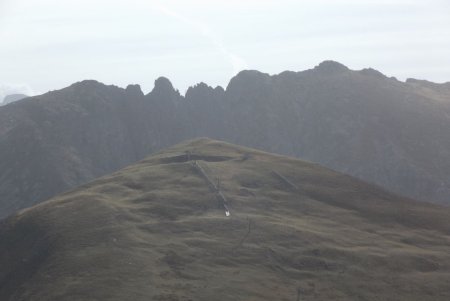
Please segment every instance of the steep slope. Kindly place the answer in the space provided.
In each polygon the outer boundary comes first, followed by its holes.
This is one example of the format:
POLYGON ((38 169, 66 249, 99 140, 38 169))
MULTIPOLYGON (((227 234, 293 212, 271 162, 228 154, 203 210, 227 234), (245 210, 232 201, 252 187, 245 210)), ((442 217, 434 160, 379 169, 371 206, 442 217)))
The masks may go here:
POLYGON ((387 77, 373 69, 353 71, 338 63, 329 61, 302 72, 286 72, 272 76, 256 71, 243 71, 231 80, 226 90, 219 87, 214 89, 202 83, 188 89, 185 97, 175 90, 168 79, 159 77, 152 92, 145 96, 137 85, 131 85, 125 89, 90 81, 81 82, 64 89, 28 99, 0 108, 0 209, 0 218, 103 175, 135 162, 156 151, 184 140, 204 136, 287 155, 303 158, 382 186, 392 191, 415 199, 449 204, 450 200, 450 118, 450 85, 408 79, 406 83, 387 77))
POLYGON ((206 139, 201 139, 178 145, 127 168, 24 211, 3 221, 0 227, 0 300, 23 300, 308 300, 450 300, 450 209, 400 198, 357 180, 310 163, 206 139), (224 210, 229 210, 232 214, 226 218, 224 210), (220 196, 214 189, 219 186, 220 196))
MULTIPOLYGON (((0 202, 0 218, 21 208, 27 207, 69 189, 142 159, 145 155, 182 140, 182 136, 174 131, 171 123, 161 121, 162 111, 171 111, 170 103, 161 97, 157 97, 162 103, 158 105, 157 101, 146 99, 138 86, 130 86, 124 89, 113 86, 106 86, 95 81, 83 81, 60 91, 56 91, 8 105, 0 110, 0 202)), ((160 82, 157 81, 154 92, 160 91, 160 82)))
POLYGON ((274 77, 255 72, 244 72, 233 79, 228 87, 225 103, 229 105, 230 118, 235 130, 226 140, 274 152, 303 158, 382 186, 396 192, 416 199, 448 203, 450 199, 450 131, 450 94, 447 85, 420 85, 411 82, 403 83, 385 76, 374 70, 351 71, 338 63, 326 62, 312 70, 296 73, 283 73, 274 77))

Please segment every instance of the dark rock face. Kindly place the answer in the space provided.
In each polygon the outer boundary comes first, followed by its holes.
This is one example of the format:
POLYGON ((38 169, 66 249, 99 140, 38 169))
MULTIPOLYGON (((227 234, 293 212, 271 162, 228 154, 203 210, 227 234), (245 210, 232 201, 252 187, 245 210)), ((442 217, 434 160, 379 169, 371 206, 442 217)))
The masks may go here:
POLYGON ((128 85, 126 89, 126 92, 131 96, 137 97, 141 97, 145 95, 144 94, 141 89, 140 85, 128 85))
POLYGON ((272 76, 256 71, 243 71, 231 80, 226 90, 219 87, 213 88, 201 83, 188 89, 184 98, 165 77, 157 79, 153 91, 144 96, 139 86, 129 86, 125 89, 104 85, 95 81, 84 81, 63 89, 8 105, 0 108, 0 216, 5 216, 17 210, 31 205, 139 160, 149 154, 186 139, 205 136, 313 161, 416 199, 450 204, 450 95, 446 84, 433 84, 410 80, 406 83, 389 78, 374 70, 352 71, 337 62, 325 62, 313 69, 301 72, 286 72, 272 76))

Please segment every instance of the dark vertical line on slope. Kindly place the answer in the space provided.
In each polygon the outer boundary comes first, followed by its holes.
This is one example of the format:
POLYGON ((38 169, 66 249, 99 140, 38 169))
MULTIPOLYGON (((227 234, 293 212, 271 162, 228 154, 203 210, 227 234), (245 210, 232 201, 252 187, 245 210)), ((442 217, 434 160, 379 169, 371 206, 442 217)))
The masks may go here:
POLYGON ((195 170, 197 170, 205 180, 213 193, 215 193, 216 197, 217 198, 219 202, 219 206, 222 206, 225 210, 226 217, 230 215, 230 211, 227 204, 228 203, 226 198, 220 190, 221 189, 217 187, 197 161, 194 161, 192 164, 195 170))

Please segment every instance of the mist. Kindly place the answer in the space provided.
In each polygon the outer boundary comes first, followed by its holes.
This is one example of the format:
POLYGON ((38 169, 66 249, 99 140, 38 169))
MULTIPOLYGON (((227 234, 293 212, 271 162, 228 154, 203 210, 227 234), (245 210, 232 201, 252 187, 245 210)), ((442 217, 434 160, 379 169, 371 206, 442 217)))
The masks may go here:
POLYGON ((328 59, 337 60, 354 69, 372 67, 403 80, 410 77, 445 83, 450 77, 450 62, 447 57, 450 50, 450 8, 447 1, 436 0, 425 2, 416 0, 390 1, 292 1, 288 0, 274 1, 138 1, 103 1, 3 0, 0 18, 0 38, 3 42, 0 51, 0 83, 15 83, 27 85, 38 91, 54 90, 84 79, 94 79, 124 87, 130 83, 139 83, 147 93, 152 89, 153 80, 161 76, 169 77, 181 92, 197 82, 203 81, 213 86, 225 86, 231 77, 243 69, 254 69, 273 74, 287 70, 298 71, 314 67, 318 62, 328 59))

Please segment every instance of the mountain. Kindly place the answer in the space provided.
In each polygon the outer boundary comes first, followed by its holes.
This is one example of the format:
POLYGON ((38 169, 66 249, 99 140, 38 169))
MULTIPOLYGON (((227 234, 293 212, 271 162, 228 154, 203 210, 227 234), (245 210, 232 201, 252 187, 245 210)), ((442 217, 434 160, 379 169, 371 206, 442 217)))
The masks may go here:
POLYGON ((447 84, 425 85, 411 82, 403 83, 370 69, 355 72, 338 63, 324 62, 312 70, 297 73, 287 72, 272 76, 253 71, 245 71, 232 80, 227 88, 227 97, 225 101, 233 112, 232 124, 235 129, 233 136, 226 139, 233 142, 306 159, 385 187, 395 192, 418 199, 446 203, 450 201, 450 160, 450 132, 446 130, 450 125, 450 95, 447 84))
POLYGON ((450 262, 450 208, 404 199, 353 178, 307 162, 207 139, 197 139, 170 148, 124 169, 14 215, 3 221, 0 227, 0 300, 7 300, 251 300, 434 300, 449 300, 450 262))
MULTIPOLYGON (((112 86, 106 86, 95 81, 84 81, 63 89, 8 105, 0 110, 0 168, 1 172, 0 181, 0 217, 20 209, 24 208, 100 176, 111 172, 137 161, 150 153, 169 145, 164 139, 163 133, 170 134, 172 141, 182 139, 167 129, 160 129, 165 122, 160 120, 161 113, 150 109, 159 105, 154 101, 147 103, 138 86, 132 86, 122 89, 112 86)), ((157 110, 162 110, 165 106, 160 106, 157 110)), ((155 92, 160 89, 157 85, 155 92)))
POLYGON ((11 94, 13 95, 8 95, 4 97, 3 102, 0 103, 0 107, 2 105, 4 105, 20 100, 28 97, 27 95, 21 94, 11 94))
POLYGON ((138 85, 131 85, 124 89, 90 80, 77 83, 58 91, 54 91, 2 107, 0 113, 0 217, 45 200, 55 195, 135 162, 154 152, 187 139, 204 136, 308 160, 381 186, 396 193, 420 200, 450 204, 450 119, 450 84, 438 84, 420 80, 398 81, 372 69, 354 71, 337 62, 326 61, 310 70, 270 75, 251 70, 243 71, 233 78, 225 89, 218 87, 214 88, 202 83, 189 88, 184 97, 175 89, 167 78, 162 77, 156 80, 154 89, 145 96, 138 85))

